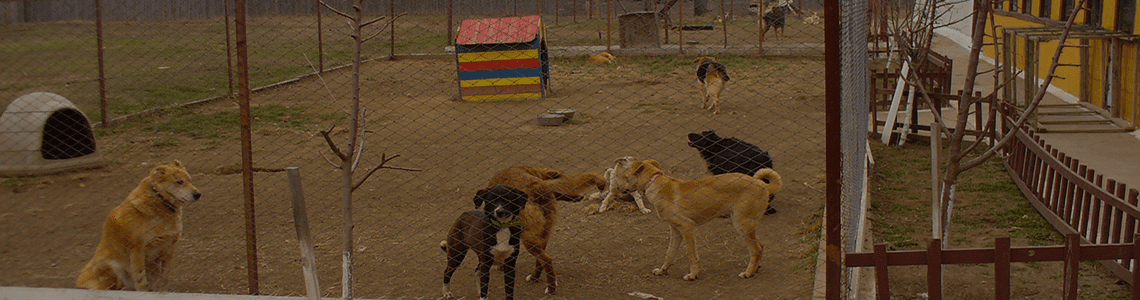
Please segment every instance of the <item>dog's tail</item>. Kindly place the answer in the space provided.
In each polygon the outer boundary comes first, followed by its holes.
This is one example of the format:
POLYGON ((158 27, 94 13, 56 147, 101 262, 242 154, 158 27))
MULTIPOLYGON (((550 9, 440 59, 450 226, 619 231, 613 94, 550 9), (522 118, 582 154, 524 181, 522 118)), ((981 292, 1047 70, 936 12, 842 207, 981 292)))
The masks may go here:
POLYGON ((774 194, 782 189, 782 177, 777 172, 772 169, 768 168, 763 168, 755 173, 753 177, 759 180, 766 181, 768 182, 766 189, 767 188, 770 194, 774 194))

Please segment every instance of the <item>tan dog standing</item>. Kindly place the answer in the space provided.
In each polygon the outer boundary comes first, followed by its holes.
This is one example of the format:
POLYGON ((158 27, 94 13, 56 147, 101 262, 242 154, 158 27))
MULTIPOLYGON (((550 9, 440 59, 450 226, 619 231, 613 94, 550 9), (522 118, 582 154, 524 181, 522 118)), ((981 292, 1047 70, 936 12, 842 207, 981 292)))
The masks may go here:
POLYGON ((697 57, 694 61, 697 65, 697 77, 702 86, 702 90, 703 100, 701 108, 714 110, 714 114, 719 114, 720 93, 723 91, 725 83, 730 80, 727 69, 724 65, 717 62, 711 57, 697 57))
POLYGON ((633 161, 627 170, 614 170, 635 186, 654 207, 659 217, 671 226, 670 241, 662 267, 653 270, 654 275, 665 275, 676 256, 677 249, 683 241, 689 258, 690 270, 682 279, 695 280, 700 272, 694 237, 695 227, 722 216, 728 216, 750 251, 749 263, 739 277, 750 278, 756 274, 763 252, 763 246, 759 241, 756 230, 768 206, 769 195, 780 190, 782 183, 780 175, 771 169, 761 169, 753 176, 736 173, 723 174, 695 180, 682 180, 663 175, 663 167, 656 160, 633 161), (766 179, 771 183, 766 183, 761 179, 766 179))
POLYGON ((546 294, 555 294, 557 284, 552 259, 545 251, 550 239, 557 216, 555 200, 574 202, 581 201, 584 194, 594 189, 605 189, 606 181, 595 173, 585 173, 569 176, 553 169, 519 166, 501 169, 489 182, 488 187, 501 184, 527 192, 529 200, 517 220, 525 224, 521 237, 523 247, 536 258, 536 265, 533 274, 526 277, 526 281, 538 281, 544 273, 547 279, 546 294))
POLYGON ((165 275, 169 269, 175 246, 182 232, 181 208, 185 203, 197 201, 202 195, 190 181, 191 177, 179 161, 155 167, 128 196, 126 200, 113 209, 104 223, 103 236, 92 258, 83 269, 76 282, 78 287, 88 289, 104 289, 150 291, 161 287, 165 282, 165 275))

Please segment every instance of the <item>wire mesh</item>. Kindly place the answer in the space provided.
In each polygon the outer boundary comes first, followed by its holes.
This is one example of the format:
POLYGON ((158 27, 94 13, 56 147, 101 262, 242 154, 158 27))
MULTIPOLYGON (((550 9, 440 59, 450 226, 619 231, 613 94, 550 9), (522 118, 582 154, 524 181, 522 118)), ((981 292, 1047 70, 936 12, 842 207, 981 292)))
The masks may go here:
MULTIPOLYGON (((601 198, 588 191, 580 201, 559 201, 547 247, 559 285, 555 298, 600 298, 641 292, 669 298, 801 298, 812 289, 824 193, 822 47, 821 3, 811 1, 771 2, 762 6, 792 5, 782 36, 761 36, 760 5, 740 0, 680 1, 441 1, 364 1, 365 21, 385 17, 364 30, 359 73, 364 140, 356 179, 379 163, 422 171, 380 169, 354 192, 354 295, 363 298, 439 298, 446 258, 439 245, 460 213, 476 209, 471 199, 501 170, 512 166, 549 167, 568 177, 587 172, 599 177, 622 156, 657 160, 668 178, 692 180, 713 176, 688 134, 709 131, 756 145, 770 156, 784 183, 771 204, 778 211, 770 215, 731 211, 712 213, 760 218, 757 235, 764 248, 760 271, 751 279, 738 278, 750 252, 735 229, 733 218, 713 218, 696 229, 695 248, 702 271, 694 283, 682 280, 690 263, 683 247, 668 275, 653 275, 668 249, 670 227, 654 195, 644 195, 652 212, 644 215, 633 202, 620 201, 609 211, 599 212, 601 198), (476 53, 477 61, 495 61, 493 52, 527 51, 498 45, 456 45, 463 20, 537 15, 542 19, 537 44, 548 54, 483 64, 492 71, 465 80, 462 53, 476 53), (727 71, 717 115, 702 107, 704 96, 695 58, 711 56, 727 71), (493 96, 529 88, 528 58, 539 63, 538 98, 465 101, 470 93, 493 96), (672 8, 635 27, 618 23, 623 17, 668 6, 672 8), (653 32, 655 45, 623 45, 623 31, 653 32), (561 108, 575 111, 573 117, 544 120, 538 116, 561 108), (590 64, 590 57, 608 50, 617 60, 590 64)), ((95 251, 105 219, 156 165, 182 161, 203 198, 182 207, 182 230, 164 283, 154 289, 178 292, 245 293, 247 280, 238 105, 234 102, 233 3, 218 1, 148 2, 100 0, 107 128, 102 121, 95 12, 58 7, 93 7, 88 0, 24 1, 23 18, 0 25, 0 62, 9 67, 1 71, 0 105, 31 92, 52 92, 69 100, 88 117, 103 168, 3 178, 0 240, 7 265, 0 286, 74 287, 79 271, 95 251)), ((312 0, 249 3, 248 28, 257 253, 260 294, 305 295, 285 167, 301 167, 323 296, 340 295, 342 180, 322 130, 343 150, 349 138, 353 44, 348 20, 312 0)), ((520 249, 516 297, 540 298, 546 284, 521 281, 535 269, 536 257, 520 249)), ((474 256, 469 256, 454 277, 450 289, 461 298, 478 295, 474 256)), ((867 132, 856 126, 846 131, 855 171, 863 150, 853 144, 867 132)), ((503 295, 502 274, 492 271, 491 297, 503 295)), ((351 1, 326 1, 333 10, 352 12, 351 1)), ((858 56, 858 32, 850 31, 850 55, 858 56)), ((854 104, 850 125, 867 123, 855 113, 867 105, 854 104)), ((844 77, 861 78, 858 63, 844 77)))

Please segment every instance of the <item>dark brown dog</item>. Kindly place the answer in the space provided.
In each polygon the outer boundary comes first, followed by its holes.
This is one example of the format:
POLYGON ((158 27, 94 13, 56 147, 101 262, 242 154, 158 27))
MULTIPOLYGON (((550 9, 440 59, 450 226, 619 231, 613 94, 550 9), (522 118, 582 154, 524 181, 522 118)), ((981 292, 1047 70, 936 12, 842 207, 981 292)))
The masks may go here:
POLYGON ((513 300, 516 273, 515 268, 519 251, 520 237, 523 224, 517 219, 528 200, 528 195, 523 191, 503 185, 497 185, 492 187, 478 191, 473 200, 476 208, 482 206, 484 210, 475 210, 462 213, 450 229, 447 239, 439 244, 447 256, 447 266, 444 272, 443 298, 448 299, 454 298, 449 286, 453 273, 460 266, 469 250, 474 251, 478 258, 477 276, 479 280, 480 299, 487 299, 491 267, 496 264, 501 264, 504 275, 506 299, 513 300))
POLYGON ((557 170, 522 166, 517 166, 501 170, 490 180, 489 187, 501 184, 522 190, 528 194, 529 200, 521 213, 519 220, 526 224, 521 235, 522 243, 526 250, 536 258, 535 272, 526 277, 526 281, 537 281, 545 273, 547 282, 545 294, 554 294, 557 286, 552 259, 545 251, 549 241, 557 215, 555 200, 577 202, 582 200, 584 194, 594 189, 604 190, 607 182, 600 176, 593 173, 583 173, 572 176, 567 176, 557 170))

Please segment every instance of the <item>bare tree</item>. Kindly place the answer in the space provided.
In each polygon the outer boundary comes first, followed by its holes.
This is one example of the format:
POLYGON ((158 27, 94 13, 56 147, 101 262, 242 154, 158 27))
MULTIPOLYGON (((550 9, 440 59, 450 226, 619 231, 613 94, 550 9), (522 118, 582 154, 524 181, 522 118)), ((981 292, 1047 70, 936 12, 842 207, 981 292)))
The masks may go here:
MULTIPOLYGON (((996 99, 996 93, 1008 83, 996 81, 994 90, 984 97, 975 97, 974 87, 979 75, 990 72, 996 72, 998 68, 980 72, 978 66, 985 37, 986 21, 992 21, 994 4, 1003 0, 974 0, 973 5, 973 29, 969 59, 961 96, 957 105, 956 120, 950 125, 927 93, 918 92, 932 109, 936 123, 941 127, 940 132, 932 132, 932 138, 947 139, 945 161, 936 163, 943 170, 939 176, 939 206, 934 209, 942 227, 934 229, 938 238, 947 239, 955 200, 956 186, 963 173, 994 157, 1015 136, 1010 132, 996 132, 1002 130, 994 125, 997 119, 993 113, 989 115, 986 126, 974 129, 982 133, 972 142, 965 141, 969 116, 974 113, 978 103, 990 99, 996 99), (984 136, 998 137, 998 141, 993 141, 979 154, 973 154, 987 144, 984 136)), ((912 11, 906 12, 897 9, 887 22, 893 22, 890 27, 900 52, 900 58, 913 66, 920 66, 926 62, 937 20, 946 15, 948 6, 956 4, 945 0, 919 0, 912 11)), ((1066 43, 1077 15, 1085 6, 1086 0, 1081 0, 1073 11, 1069 12, 1052 59, 1048 74, 1028 105, 1017 116, 1009 130, 1019 130, 1038 107, 1056 73, 1061 54, 1065 47, 1075 47, 1066 43)), ((918 87, 918 91, 925 91, 922 80, 913 72, 903 79, 909 84, 918 87)), ((991 105, 999 105, 997 99, 991 105)), ((997 44, 995 36, 992 45, 997 44)), ((936 158, 941 155, 931 155, 936 158)))
POLYGON ((335 125, 327 130, 320 132, 333 153, 339 161, 335 162, 325 158, 331 165, 341 170, 342 179, 343 221, 343 233, 344 237, 342 255, 342 299, 353 299, 352 278, 352 265, 353 244, 352 231, 353 227, 352 206, 353 192, 365 182, 372 174, 381 169, 391 169, 409 171, 418 171, 420 170, 386 165, 392 160, 401 155, 397 154, 390 157, 386 154, 382 154, 380 163, 367 171, 359 180, 353 178, 359 164, 361 156, 365 149, 365 134, 369 133, 366 126, 365 112, 360 109, 360 84, 361 48, 362 44, 382 33, 384 28, 391 25, 395 18, 385 23, 383 27, 367 38, 363 36, 363 29, 368 26, 387 19, 383 16, 369 21, 364 21, 362 12, 363 0, 354 0, 351 15, 336 9, 321 0, 320 5, 341 16, 348 19, 352 32, 354 50, 351 70, 352 94, 348 140, 344 151, 331 139, 330 134, 335 129, 335 125))

